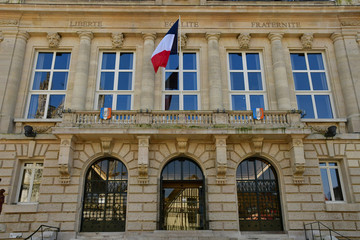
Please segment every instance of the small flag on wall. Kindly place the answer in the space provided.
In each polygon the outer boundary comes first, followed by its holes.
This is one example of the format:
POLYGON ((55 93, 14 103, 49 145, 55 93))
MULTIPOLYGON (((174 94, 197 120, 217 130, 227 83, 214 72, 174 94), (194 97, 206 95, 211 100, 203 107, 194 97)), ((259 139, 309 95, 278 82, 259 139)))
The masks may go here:
POLYGON ((263 119, 264 117, 264 112, 263 108, 257 108, 253 109, 253 118, 259 120, 263 119))
POLYGON ((101 108, 100 114, 100 118, 106 120, 111 118, 111 108, 101 108))

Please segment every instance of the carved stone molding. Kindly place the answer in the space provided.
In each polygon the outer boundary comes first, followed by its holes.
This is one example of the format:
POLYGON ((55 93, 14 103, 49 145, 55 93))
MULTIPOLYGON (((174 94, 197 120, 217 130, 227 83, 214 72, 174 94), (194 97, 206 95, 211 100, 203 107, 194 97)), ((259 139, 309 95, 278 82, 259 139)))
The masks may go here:
POLYGON ((251 38, 250 34, 248 33, 243 33, 239 34, 239 35, 237 39, 238 39, 240 49, 248 49, 249 47, 250 42, 251 38))
POLYGON ((149 142, 150 136, 138 136, 138 183, 141 184, 148 184, 149 179, 148 178, 149 155, 149 142))
POLYGON ((47 38, 49 45, 50 48, 58 48, 60 43, 61 37, 61 35, 59 33, 55 32, 51 33, 49 33, 47 34, 47 38))
POLYGON ((146 40, 150 40, 155 41, 156 37, 156 33, 149 33, 143 32, 142 35, 143 39, 146 40))
POLYGON ((360 21, 352 20, 350 21, 341 21, 341 25, 344 26, 360 26, 360 21))
POLYGON ((341 33, 333 33, 330 37, 333 42, 335 42, 339 40, 343 40, 343 37, 341 33))
POLYGON ((71 179, 71 170, 73 162, 73 154, 75 147, 75 140, 76 140, 75 136, 71 135, 64 135, 59 138, 61 138, 59 156, 58 162, 58 166, 59 174, 60 174, 59 179, 61 184, 69 184, 71 179))
POLYGON ((121 48, 123 45, 124 39, 124 35, 121 33, 112 33, 111 37, 112 45, 113 48, 121 48))
POLYGON ((253 144, 254 148, 254 151, 257 153, 261 153, 263 144, 263 140, 264 138, 259 137, 255 137, 253 138, 252 139, 253 144))
POLYGON ((218 33, 206 33, 206 38, 209 42, 209 40, 214 40, 218 41, 220 39, 220 35, 222 34, 218 33))
POLYGON ((179 152, 182 153, 186 152, 187 148, 188 138, 176 138, 177 142, 177 147, 179 152))
POLYGON ((305 162, 304 151, 303 140, 301 136, 294 136, 291 140, 290 147, 291 165, 293 173, 293 180, 294 184, 304 184, 305 182, 303 174, 304 174, 305 170, 305 162))
POLYGON ((182 48, 185 48, 187 43, 188 38, 186 34, 181 34, 180 40, 180 44, 182 48))
POLYGON ((217 184, 225 184, 226 182, 227 162, 227 157, 226 140, 228 136, 224 135, 217 135, 215 136, 216 156, 216 162, 217 176, 216 180, 217 184))
POLYGON ((313 38, 313 34, 311 33, 306 33, 302 35, 300 39, 301 43, 302 43, 303 49, 312 49, 313 38))
POLYGON ((94 36, 92 32, 90 31, 78 31, 77 33, 80 38, 80 39, 85 38, 89 40, 92 40, 94 36))
POLYGON ((11 25, 15 26, 19 24, 19 21, 15 19, 0 19, 0 25, 11 25))
POLYGON ((110 153, 111 151, 111 146, 112 138, 106 137, 101 137, 100 139, 103 153, 110 153))
POLYGON ((281 41, 283 37, 284 34, 282 33, 269 33, 268 36, 269 40, 272 41, 279 40, 281 41))

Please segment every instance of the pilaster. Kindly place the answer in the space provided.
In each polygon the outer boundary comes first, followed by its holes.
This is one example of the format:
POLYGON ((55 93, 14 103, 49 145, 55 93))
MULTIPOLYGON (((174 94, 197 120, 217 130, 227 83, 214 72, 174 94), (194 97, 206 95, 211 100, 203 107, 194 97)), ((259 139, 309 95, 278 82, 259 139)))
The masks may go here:
POLYGON ((227 155, 226 140, 228 136, 224 135, 215 135, 216 156, 216 162, 217 176, 216 180, 217 184, 225 184, 226 182, 227 162, 227 155))
POLYGON ((148 175, 149 159, 149 144, 150 136, 138 136, 138 183, 141 184, 147 184, 149 181, 148 175))
POLYGON ((290 156, 291 166, 293 173, 293 180, 294 184, 302 184, 305 182, 303 174, 304 174, 305 170, 305 158, 304 153, 303 136, 292 136, 290 144, 290 156))
POLYGON ((58 167, 60 175, 59 177, 61 185, 62 184, 70 184, 71 170, 73 163, 73 155, 75 147, 75 142, 76 138, 72 135, 62 135, 64 136, 60 136, 61 140, 60 145, 59 157, 58 162, 58 167))

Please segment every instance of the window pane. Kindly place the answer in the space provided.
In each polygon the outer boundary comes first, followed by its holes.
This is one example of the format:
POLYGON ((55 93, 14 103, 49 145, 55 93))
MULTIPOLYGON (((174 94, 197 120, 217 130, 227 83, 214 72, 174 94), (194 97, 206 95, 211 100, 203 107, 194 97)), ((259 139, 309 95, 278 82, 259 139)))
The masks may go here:
POLYGON ((133 53, 121 53, 120 56, 120 64, 119 69, 132 69, 133 67, 133 53))
POLYGON ((295 70, 306 70, 306 66, 305 55, 304 53, 292 53, 291 56, 292 69, 295 70))
POLYGON ((326 77, 325 73, 311 73, 311 77, 314 91, 315 90, 328 90, 327 81, 326 82, 326 77))
POLYGON ((54 69, 69 69, 70 59, 71 54, 69 53, 56 53, 55 64, 54 69))
POLYGON ((257 53, 247 53, 246 56, 247 69, 250 70, 260 70, 260 65, 259 54, 257 53))
POLYGON ((28 196, 30 194, 29 190, 30 190, 31 179, 32 171, 34 170, 30 169, 24 169, 22 181, 19 197, 19 202, 27 202, 28 196))
POLYGON ((307 114, 303 117, 306 118, 313 118, 315 117, 313 107, 312 100, 310 95, 296 95, 297 99, 298 109, 303 111, 303 113, 307 114))
POLYGON ((332 118, 333 116, 331 106, 330 99, 328 95, 315 95, 315 100, 318 117, 319 118, 332 118))
POLYGON ((166 72, 165 75, 165 90, 179 90, 179 76, 178 72, 166 72))
POLYGON ((113 90, 114 88, 114 72, 102 72, 100 78, 100 83, 99 90, 113 90))
POLYGON ((118 86, 118 90, 131 90, 132 88, 132 72, 119 72, 118 86))
POLYGON ((230 54, 229 55, 229 64, 230 70, 243 70, 242 54, 240 53, 232 53, 230 54))
POLYGON ((116 53, 103 53, 102 63, 102 67, 100 68, 105 69, 115 69, 115 63, 116 53))
POLYGON ((50 74, 50 72, 35 72, 34 80, 33 85, 32 91, 33 90, 48 90, 49 86, 50 74))
POLYGON ((327 170, 325 169, 320 169, 321 173, 321 176, 323 185, 323 189, 325 201, 331 201, 332 199, 330 189, 330 187, 327 174, 327 170))
POLYGON ((249 86, 249 90, 263 90, 262 85, 261 73, 259 72, 249 72, 248 74, 249 86))
POLYGON ((173 70, 178 70, 179 68, 179 56, 177 55, 170 55, 169 58, 166 68, 166 69, 173 70))
POLYGON ((183 74, 183 86, 184 90, 197 90, 197 76, 196 72, 186 72, 184 73, 183 74))
POLYGON ((245 95, 232 95, 232 110, 246 110, 246 100, 245 95))
POLYGON ((183 69, 186 70, 195 70, 196 68, 196 54, 194 53, 184 53, 183 56, 183 69))
POLYGON ((310 70, 324 70, 324 65, 322 59, 322 54, 320 53, 310 53, 306 56, 308 56, 309 66, 310 70))
POLYGON ((53 54, 54 53, 39 53, 38 56, 37 62, 36 69, 51 69, 53 54))
POLYGON ((184 95, 184 110, 197 110, 198 108, 197 99, 197 95, 184 95))
POLYGON ((118 95, 117 97, 117 101, 116 110, 131 110, 131 95, 118 95))
POLYGON ((250 95, 250 106, 251 110, 257 108, 264 108, 264 99, 263 95, 250 95))
POLYGON ((295 86, 295 90, 310 90, 310 86, 308 77, 308 73, 293 73, 294 80, 295 86))
POLYGON ((62 114, 62 111, 64 107, 65 95, 51 95, 48 107, 47 118, 61 118, 62 114))
POLYGON ((343 201, 344 200, 343 198, 342 189, 341 187, 339 174, 338 169, 333 169, 335 168, 331 169, 330 168, 331 181, 333 189, 334 195, 335 200, 339 201, 343 201))
POLYGON ((230 75, 231 86, 231 90, 245 90, 244 79, 244 74, 241 72, 231 72, 230 75))
POLYGON ((69 72, 54 72, 53 75, 51 90, 66 90, 67 85, 68 73, 69 72))
POLYGON ((30 101, 29 109, 27 118, 32 118, 30 119, 38 118, 42 118, 44 117, 44 113, 46 101, 47 96, 45 95, 32 95, 30 101))
POLYGON ((177 95, 165 95, 165 110, 179 110, 179 96, 177 95))
POLYGON ((98 105, 98 109, 100 109, 104 107, 107 108, 112 108, 112 104, 113 96, 111 95, 99 95, 98 105))

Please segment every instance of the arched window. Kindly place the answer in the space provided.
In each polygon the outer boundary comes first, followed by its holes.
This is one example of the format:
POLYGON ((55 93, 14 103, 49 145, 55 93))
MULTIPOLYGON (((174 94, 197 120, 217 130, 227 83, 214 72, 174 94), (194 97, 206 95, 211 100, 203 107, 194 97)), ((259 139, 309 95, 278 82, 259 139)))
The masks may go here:
POLYGON ((242 231, 279 231, 283 230, 282 225, 279 190, 276 171, 271 164, 264 160, 259 158, 250 158, 241 162, 237 169, 236 175, 237 183, 238 206, 240 229, 242 231))
POLYGON ((206 229, 205 206, 204 176, 200 168, 196 163, 189 159, 183 158, 177 158, 167 164, 162 171, 161 176, 161 190, 160 223, 160 229, 165 230, 195 230, 206 229))
POLYGON ((105 158, 95 162, 87 171, 86 176, 84 195, 82 214, 82 220, 81 231, 86 232, 108 232, 125 231, 126 216, 128 173, 124 164, 119 160, 112 158, 105 158))

